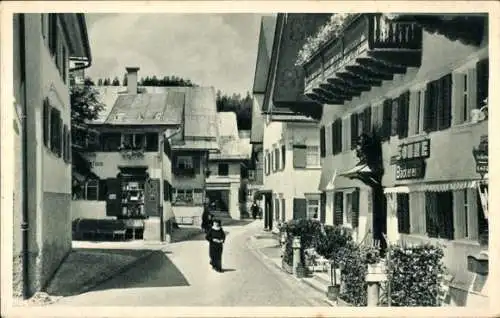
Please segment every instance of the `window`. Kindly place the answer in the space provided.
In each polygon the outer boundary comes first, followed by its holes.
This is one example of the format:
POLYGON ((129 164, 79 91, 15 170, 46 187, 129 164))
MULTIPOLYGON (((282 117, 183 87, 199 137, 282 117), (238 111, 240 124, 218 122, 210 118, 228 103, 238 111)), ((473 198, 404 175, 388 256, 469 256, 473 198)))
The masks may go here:
POLYGON ((437 80, 427 84, 425 100, 424 129, 425 131, 430 132, 449 128, 451 124, 451 96, 452 80, 451 73, 437 80))
POLYGON ((384 100, 383 104, 382 117, 382 128, 381 137, 382 141, 388 141, 391 135, 391 128, 393 109, 392 100, 390 99, 386 99, 388 100, 384 100))
POLYGON ((400 138, 404 138, 408 137, 409 121, 409 111, 410 95, 409 91, 400 95, 398 99, 398 110, 397 119, 398 117, 397 126, 397 134, 400 138))
POLYGON ((49 48, 50 52, 53 57, 55 56, 57 52, 58 35, 58 15, 53 13, 49 14, 48 15, 48 40, 49 48))
POLYGON ((371 132, 372 125, 371 120, 371 106, 369 106, 364 109, 362 114, 363 114, 362 118, 363 118, 362 122, 363 124, 362 128, 362 132, 366 134, 370 134, 371 132))
POLYGON ((409 193, 397 193, 396 198, 397 215, 398 223, 398 233, 410 234, 410 210, 409 193))
POLYGON ((193 192, 195 192, 191 189, 173 189, 173 196, 172 200, 175 204, 182 205, 189 205, 194 204, 193 192))
POLYGON ((286 221, 286 210, 285 199, 283 198, 281 198, 281 208, 282 206, 281 213, 281 221, 284 222, 286 221))
POLYGON ((343 192, 335 192, 334 195, 334 218, 333 216, 334 225, 342 225, 343 223, 343 200, 344 196, 343 192))
POLYGON ((68 138, 68 129, 67 125, 64 124, 63 127, 63 132, 62 136, 63 144, 62 151, 62 155, 64 162, 68 162, 69 143, 68 138))
POLYGON ((476 64, 476 108, 480 108, 484 106, 484 102, 488 97, 489 73, 489 59, 487 58, 480 61, 476 64))
POLYGON ((422 134, 423 132, 423 122, 425 94, 425 90, 418 90, 411 93, 410 102, 409 119, 408 128, 410 136, 422 134))
POLYGON ((163 200, 166 201, 164 202, 169 201, 170 197, 171 187, 169 182, 165 180, 163 180, 163 200))
POLYGON ((425 192, 413 192, 409 194, 410 206, 409 210, 410 216, 410 232, 413 234, 419 234, 424 235, 426 232, 425 227, 426 223, 425 206, 425 192))
POLYGON ((218 166, 218 175, 221 176, 228 176, 229 172, 229 167, 227 163, 219 163, 218 166))
POLYGON ((325 126, 322 126, 320 129, 320 154, 321 158, 324 158, 326 155, 326 134, 325 136, 326 132, 325 126))
POLYGON ((199 205, 203 204, 203 190, 201 189, 194 189, 193 192, 193 203, 197 205, 199 205))
POLYGON ((346 214, 345 212, 346 219, 346 223, 348 224, 352 224, 352 193, 347 193, 345 198, 346 202, 346 210, 345 208, 346 214))
POLYGON ((342 132, 342 151, 346 151, 351 149, 350 141, 350 127, 351 123, 350 121, 350 117, 347 117, 342 120, 343 121, 342 126, 343 131, 342 132))
POLYGON ((307 217, 308 219, 315 218, 319 218, 320 202, 318 199, 311 199, 307 200, 307 217))
POLYGON ((146 136, 147 135, 138 133, 139 134, 127 133, 122 135, 122 147, 126 149, 145 148, 146 140, 146 136))
POLYGON ((178 156, 177 159, 177 163, 176 167, 179 169, 184 170, 194 169, 193 161, 193 157, 189 156, 178 156))
POLYGON ((284 170, 286 165, 286 147, 287 146, 283 145, 281 147, 281 153, 282 165, 281 169, 284 170))
POLYGON ((445 192, 426 192, 425 197, 426 232, 429 237, 438 238, 444 238, 450 240, 454 240, 453 205, 453 194, 450 190, 445 192))
POLYGON ((470 188, 461 190, 454 191, 454 198, 453 196, 455 213, 454 217, 455 229, 455 238, 459 239, 480 240, 481 235, 487 234, 488 226, 487 221, 485 218, 479 195, 476 188, 470 188))
POLYGON ((372 117, 371 119, 372 127, 381 127, 382 123, 382 110, 383 108, 381 104, 377 104, 377 105, 372 106, 372 111, 371 113, 372 117))
POLYGON ((61 157, 62 153, 62 121, 59 109, 51 108, 50 115, 50 137, 51 143, 50 147, 51 151, 59 157, 61 157))
POLYGON ((84 199, 87 200, 96 201, 98 200, 99 188, 99 180, 92 179, 94 180, 88 180, 85 185, 85 195, 84 199))
POLYGON ((294 168, 306 168, 307 166, 307 146, 303 145, 294 145, 293 148, 293 164, 294 168))
POLYGON ((44 143, 47 148, 50 148, 49 144, 50 138, 50 124, 51 114, 50 110, 51 108, 48 99, 44 99, 43 104, 43 128, 44 126, 43 135, 44 143))
POLYGON ((317 146, 307 146, 306 151, 307 151, 306 158, 306 166, 309 167, 316 167, 320 166, 319 147, 317 146))
MULTIPOLYGON (((158 151, 159 147, 159 138, 158 133, 146 133, 145 138, 145 151, 151 152, 155 152, 158 151)), ((168 140, 166 139, 164 142, 168 144, 168 140)))
POLYGON ((279 148, 275 148, 274 151, 274 171, 279 171, 280 169, 280 163, 281 165, 280 156, 280 150, 279 148))
POLYGON ((100 134, 100 142, 102 151, 107 151, 105 152, 113 151, 117 151, 119 148, 121 144, 121 134, 119 133, 104 133, 100 134))

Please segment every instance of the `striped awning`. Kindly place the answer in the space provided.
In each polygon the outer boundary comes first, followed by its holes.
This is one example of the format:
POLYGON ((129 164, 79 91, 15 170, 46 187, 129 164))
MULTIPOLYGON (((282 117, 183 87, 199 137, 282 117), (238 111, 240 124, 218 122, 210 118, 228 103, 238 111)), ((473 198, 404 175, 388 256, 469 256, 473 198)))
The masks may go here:
POLYGON ((476 188, 479 184, 488 181, 480 180, 469 180, 465 181, 459 181, 449 182, 433 183, 421 184, 398 186, 392 187, 388 187, 384 189, 384 193, 398 193, 421 192, 444 192, 449 191, 460 190, 470 188, 476 188))

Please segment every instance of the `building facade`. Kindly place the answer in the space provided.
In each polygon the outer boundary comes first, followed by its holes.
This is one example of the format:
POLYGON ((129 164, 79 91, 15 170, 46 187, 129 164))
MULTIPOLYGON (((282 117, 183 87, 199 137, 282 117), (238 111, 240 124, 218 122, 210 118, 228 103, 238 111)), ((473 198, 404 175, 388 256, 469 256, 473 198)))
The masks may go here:
POLYGON ((444 246, 444 263, 453 278, 450 287, 450 305, 487 305, 488 286, 486 273, 471 272, 470 257, 477 257, 488 250, 487 191, 487 143, 488 128, 487 111, 489 65, 488 58, 488 18, 483 15, 442 16, 351 14, 338 37, 327 42, 304 64, 306 75, 305 94, 324 106, 320 129, 322 161, 322 175, 319 187, 326 202, 325 223, 351 226, 358 241, 387 238, 389 242, 404 241, 410 243, 432 243, 444 246), (459 34, 455 31, 459 24, 465 31, 459 34), (372 158, 363 157, 367 152, 371 148, 372 158))
POLYGON ((218 212, 227 213, 232 219, 242 219, 239 203, 244 201, 240 196, 240 191, 243 181, 248 178, 247 168, 251 153, 250 143, 248 138, 240 138, 237 127, 236 114, 232 112, 218 112, 218 121, 220 152, 209 154, 208 169, 210 173, 207 179, 207 196, 213 210, 218 212))
POLYGON ((252 142, 254 146, 254 161, 259 168, 255 169, 256 173, 262 171, 262 186, 260 192, 263 196, 263 208, 266 228, 273 231, 280 222, 307 217, 318 217, 320 208, 320 192, 316 189, 320 176, 320 142, 318 124, 320 117, 293 113, 291 105, 304 109, 313 108, 317 110, 322 109, 303 96, 303 76, 302 69, 296 66, 293 57, 297 49, 305 40, 308 32, 313 32, 327 16, 323 14, 279 14, 274 17, 264 17, 261 26, 253 92, 254 92, 253 119, 260 120, 252 126, 252 142), (291 180, 300 180, 300 182, 291 182, 291 180), (259 133, 256 129, 263 129, 259 133))
POLYGON ((61 262, 71 249, 71 159, 69 73, 75 71, 70 65, 70 59, 77 59, 85 63, 81 68, 90 66, 91 58, 84 14, 15 14, 13 19, 14 93, 17 118, 15 122, 15 138, 16 186, 14 196, 14 273, 13 279, 15 296, 23 293, 27 297, 44 287, 61 262))

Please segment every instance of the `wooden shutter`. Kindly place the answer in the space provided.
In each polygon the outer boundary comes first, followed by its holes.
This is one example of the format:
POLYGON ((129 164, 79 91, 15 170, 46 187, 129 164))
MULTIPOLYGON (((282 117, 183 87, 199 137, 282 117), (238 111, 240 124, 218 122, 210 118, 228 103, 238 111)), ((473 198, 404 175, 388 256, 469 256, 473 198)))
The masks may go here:
POLYGON ((294 168, 304 168, 308 165, 306 163, 307 153, 307 147, 304 145, 294 145, 293 148, 293 162, 294 168))
POLYGON ((332 154, 334 155, 336 154, 337 144, 336 146, 337 140, 337 136, 336 121, 334 121, 331 125, 331 142, 332 154))
POLYGON ((276 199, 274 199, 275 212, 274 216, 275 214, 275 219, 277 222, 280 218, 280 201, 277 197, 276 199))
POLYGON ((107 192, 107 182, 105 179, 99 180, 98 191, 98 201, 106 201, 107 192))
POLYGON ((410 232, 410 225, 409 202, 409 194, 407 193, 398 193, 396 198, 397 202, 397 208, 398 228, 398 232, 400 233, 409 234, 410 232))
POLYGON ((334 197, 334 225, 342 225, 343 223, 343 192, 335 192, 334 197))
POLYGON ((409 91, 408 91, 399 96, 399 100, 398 129, 398 136, 401 138, 405 138, 408 136, 409 118, 409 111, 410 95, 409 91))
POLYGON ((447 239, 452 240, 454 237, 453 209, 453 194, 451 190, 446 192, 440 192, 436 194, 437 210, 438 227, 439 236, 447 239))
POLYGON ((368 106, 368 107, 364 109, 363 114, 364 119, 363 122, 363 132, 367 134, 370 134, 371 132, 372 123, 371 122, 371 106, 368 106))
POLYGON ((478 216, 477 214, 478 228, 478 237, 480 242, 483 240, 487 241, 489 233, 489 228, 488 219, 486 219, 481 201, 479 194, 476 195, 477 204, 477 208, 478 216))
POLYGON ((325 136, 326 131, 325 126, 321 126, 320 131, 320 154, 321 158, 324 158, 326 155, 326 134, 325 136))
POLYGON ((391 126, 392 120, 391 122, 392 114, 392 100, 388 99, 385 99, 383 103, 383 113, 382 130, 382 134, 381 138, 383 141, 388 140, 391 134, 391 126))
POLYGON ((285 168, 286 162, 286 145, 282 145, 281 148, 281 152, 282 166, 282 170, 286 169, 285 168))
POLYGON ((436 92, 436 86, 435 82, 431 82, 427 84, 425 93, 424 116, 424 131, 429 132, 437 130, 437 106, 435 98, 436 92))
POLYGON ((477 78, 476 84, 477 94, 477 99, 476 108, 480 108, 483 103, 483 100, 487 98, 488 96, 489 74, 489 60, 488 58, 478 62, 476 66, 477 78))
POLYGON ((325 223, 326 219, 326 192, 322 191, 320 197, 320 221, 323 223, 325 223))
POLYGON ((352 224, 353 228, 358 228, 359 226, 359 203, 360 193, 359 189, 356 189, 352 194, 352 224))
POLYGON ((201 159, 203 159, 199 156, 193 155, 192 156, 194 172, 195 175, 199 173, 200 171, 201 163, 201 159))
POLYGON ((337 121, 337 153, 343 152, 342 151, 342 122, 341 118, 338 118, 337 121))
POLYGON ((160 216, 160 179, 149 179, 145 182, 144 201, 144 211, 147 216, 160 216))
POLYGON ((50 107, 48 99, 44 99, 43 104, 43 135, 44 143, 46 147, 49 147, 50 133, 50 107))
POLYGON ((307 203, 306 199, 298 198, 294 198, 293 205, 293 218, 294 220, 299 219, 305 219, 307 216, 307 203))
POLYGON ((451 73, 440 79, 439 83, 440 97, 440 104, 439 125, 440 130, 449 128, 451 125, 452 103, 452 77, 451 73))
POLYGON ((281 216, 281 221, 284 222, 286 221, 286 209, 285 200, 283 197, 281 200, 282 211, 281 216))
POLYGON ((106 180, 107 187, 106 204, 106 216, 121 216, 121 199, 122 201, 121 183, 119 179, 114 178, 110 178, 106 180))
POLYGON ((351 123, 351 149, 355 149, 357 144, 358 138, 358 114, 356 113, 352 113, 350 117, 351 123))
POLYGON ((435 192, 425 192, 425 202, 426 224, 426 231, 428 236, 434 238, 438 236, 439 231, 438 227, 439 227, 438 223, 437 214, 438 213, 437 208, 437 197, 435 192))
POLYGON ((399 111, 399 98, 396 98, 391 100, 391 114, 392 112, 391 119, 391 132, 390 136, 395 136, 398 134, 398 130, 399 118, 398 119, 399 111))

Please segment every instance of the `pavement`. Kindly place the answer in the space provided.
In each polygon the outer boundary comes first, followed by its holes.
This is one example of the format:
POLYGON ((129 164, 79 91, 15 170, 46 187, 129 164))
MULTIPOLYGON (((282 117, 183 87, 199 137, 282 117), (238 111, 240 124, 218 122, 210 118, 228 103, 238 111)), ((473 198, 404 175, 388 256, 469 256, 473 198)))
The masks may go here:
MULTIPOLYGON (((152 245, 148 250, 150 255, 139 258, 129 267, 83 293, 62 298, 50 306, 218 306, 260 306, 323 307, 332 305, 326 301, 326 295, 311 287, 283 271, 270 261, 270 253, 276 253, 276 249, 264 244, 265 239, 257 239, 262 232, 263 225, 262 220, 252 222, 229 224, 223 228, 228 233, 223 256, 223 273, 218 273, 212 270, 208 258, 208 247, 203 234, 199 234, 186 240, 161 246, 152 245)), ((144 251, 144 244, 142 249, 137 247, 134 251, 144 251)))

